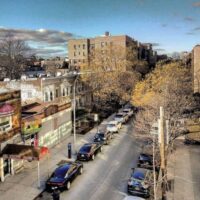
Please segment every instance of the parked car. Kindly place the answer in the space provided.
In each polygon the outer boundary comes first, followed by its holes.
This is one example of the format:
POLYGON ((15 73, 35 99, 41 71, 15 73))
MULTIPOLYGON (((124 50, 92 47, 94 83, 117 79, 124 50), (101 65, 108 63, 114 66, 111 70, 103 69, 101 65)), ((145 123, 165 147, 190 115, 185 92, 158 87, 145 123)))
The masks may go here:
POLYGON ((128 115, 122 112, 118 113, 117 113, 114 118, 114 120, 121 122, 123 124, 127 122, 129 118, 128 115))
POLYGON ((129 117, 129 118, 133 116, 133 110, 130 108, 124 108, 122 112, 128 115, 129 117))
POLYGON ((135 196, 127 196, 122 200, 144 200, 146 199, 142 198, 135 196))
POLYGON ((118 133, 120 128, 121 128, 122 125, 121 122, 114 120, 112 121, 110 121, 107 125, 106 130, 109 132, 114 133, 118 133))
POLYGON ((55 169, 55 170, 47 181, 46 184, 46 190, 48 191, 52 191, 53 188, 64 189, 65 189, 69 190, 71 186, 71 182, 78 176, 76 175, 81 175, 83 172, 83 164, 79 162, 70 162, 66 161, 59 165, 59 167, 55 169))
POLYGON ((153 180, 153 175, 152 171, 147 169, 141 168, 134 168, 130 178, 128 181, 128 184, 127 189, 129 194, 136 196, 144 197, 145 198, 149 198, 150 196, 150 186, 153 180))
MULTIPOLYGON (((153 170, 153 156, 149 154, 147 154, 141 153, 138 158, 138 162, 137 166, 143 168, 153 170)), ((155 160, 155 170, 158 171, 159 171, 160 167, 160 162, 157 160, 155 160)))
POLYGON ((80 149, 77 155, 77 160, 84 160, 82 161, 86 160, 84 161, 94 160, 97 153, 101 152, 102 150, 102 144, 100 143, 87 143, 83 145, 80 149))
POLYGON ((103 144, 109 144, 109 143, 112 138, 113 137, 111 132, 105 131, 104 132, 102 131, 98 132, 97 132, 94 137, 94 142, 99 142, 103 144))

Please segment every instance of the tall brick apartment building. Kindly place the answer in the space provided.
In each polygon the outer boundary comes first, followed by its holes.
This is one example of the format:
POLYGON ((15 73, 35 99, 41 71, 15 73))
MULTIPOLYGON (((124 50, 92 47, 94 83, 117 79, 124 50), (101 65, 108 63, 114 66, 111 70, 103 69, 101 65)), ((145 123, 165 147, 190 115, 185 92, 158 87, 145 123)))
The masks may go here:
POLYGON ((193 74, 192 72, 193 76, 193 92, 196 93, 200 93, 200 45, 196 45, 193 49, 192 54, 192 66, 193 74))
POLYGON ((149 64, 155 64, 156 60, 156 54, 152 49, 152 45, 150 44, 142 44, 137 42, 137 41, 130 37, 126 35, 112 36, 107 32, 106 31, 105 35, 92 38, 77 39, 69 40, 68 45, 68 53, 70 66, 74 67, 78 67, 82 64, 86 63, 90 63, 91 56, 95 49, 96 50, 101 51, 103 56, 103 52, 105 55, 106 48, 110 47, 115 48, 120 47, 120 51, 123 53, 126 52, 127 48, 132 46, 136 48, 137 54, 136 59, 142 60, 146 60, 149 64))

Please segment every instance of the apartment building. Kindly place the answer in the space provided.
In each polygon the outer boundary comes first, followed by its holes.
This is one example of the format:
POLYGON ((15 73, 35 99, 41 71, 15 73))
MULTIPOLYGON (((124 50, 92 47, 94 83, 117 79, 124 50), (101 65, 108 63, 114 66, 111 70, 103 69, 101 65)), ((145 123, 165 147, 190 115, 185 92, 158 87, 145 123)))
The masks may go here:
POLYGON ((193 83, 193 92, 196 93, 200 93, 200 45, 196 45, 193 49, 192 54, 192 67, 193 83))
POLYGON ((124 54, 126 60, 127 50, 130 46, 131 47, 136 51, 136 55, 135 59, 143 60, 147 61, 151 65, 155 64, 156 60, 156 53, 153 52, 151 44, 142 44, 137 42, 137 41, 130 37, 126 35, 112 36, 107 32, 106 31, 105 35, 92 38, 77 39, 69 40, 68 45, 68 49, 69 63, 72 68, 78 68, 86 63, 90 64, 92 58, 93 58, 95 50, 96 51, 98 51, 102 54, 100 55, 106 58, 109 47, 115 50, 116 48, 120 48, 120 56, 124 54))

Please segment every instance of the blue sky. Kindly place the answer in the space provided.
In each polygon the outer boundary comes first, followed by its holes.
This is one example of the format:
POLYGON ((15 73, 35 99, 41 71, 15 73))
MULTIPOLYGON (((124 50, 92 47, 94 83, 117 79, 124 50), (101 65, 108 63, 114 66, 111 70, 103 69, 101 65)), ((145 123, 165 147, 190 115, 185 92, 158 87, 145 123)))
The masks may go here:
POLYGON ((161 53, 170 53, 176 51, 190 51, 196 43, 200 43, 200 1, 196 0, 128 0, 39 0, 11 0, 13 1, 0 0, 0 40, 4 37, 6 31, 12 31, 22 38, 28 41, 30 45, 37 49, 37 54, 48 53, 52 56, 55 55, 64 55, 66 52, 66 44, 68 39, 76 37, 94 37, 98 35, 102 35, 105 31, 109 31, 113 35, 126 34, 142 42, 150 42, 155 43, 154 49, 157 49, 161 53))

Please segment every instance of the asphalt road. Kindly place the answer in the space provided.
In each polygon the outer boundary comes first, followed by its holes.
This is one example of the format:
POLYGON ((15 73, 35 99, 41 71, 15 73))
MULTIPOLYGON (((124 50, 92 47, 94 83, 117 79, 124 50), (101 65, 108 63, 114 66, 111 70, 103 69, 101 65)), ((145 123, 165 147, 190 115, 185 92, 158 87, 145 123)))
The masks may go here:
MULTIPOLYGON (((111 143, 108 145, 103 146, 103 151, 96 156, 94 161, 84 162, 84 171, 82 175, 76 178, 73 182, 69 191, 62 192, 60 196, 62 200, 66 199, 69 200, 121 200, 125 196, 126 192, 127 181, 129 177, 131 172, 131 168, 136 166, 136 162, 138 155, 141 150, 140 144, 136 142, 136 141, 132 133, 133 128, 130 122, 122 128, 119 134, 115 134, 115 136, 111 143)), ((43 195, 43 198, 37 198, 40 199, 52 199, 50 195, 45 192, 43 195)), ((87 140, 92 140, 93 135, 89 135, 87 140)), ((79 142, 85 143, 85 139, 79 142)))

